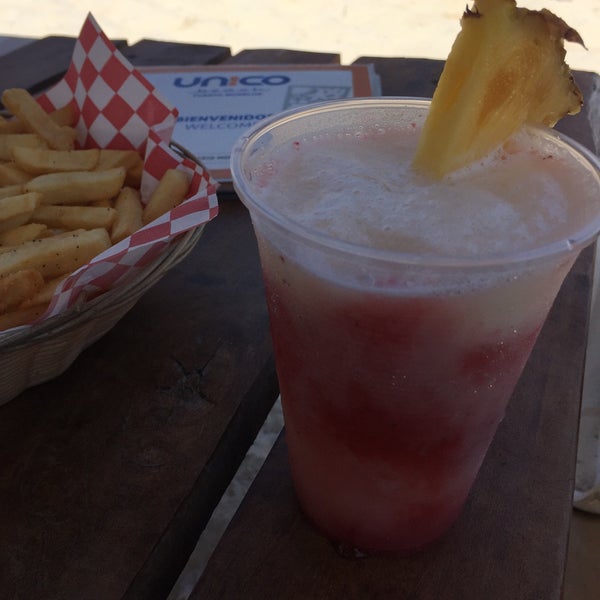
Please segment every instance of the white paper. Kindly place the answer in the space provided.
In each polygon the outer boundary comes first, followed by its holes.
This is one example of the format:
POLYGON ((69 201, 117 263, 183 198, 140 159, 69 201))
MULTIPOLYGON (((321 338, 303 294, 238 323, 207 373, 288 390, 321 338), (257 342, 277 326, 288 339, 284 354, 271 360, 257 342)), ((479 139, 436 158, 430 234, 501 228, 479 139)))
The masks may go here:
POLYGON ((353 97, 357 95, 374 95, 379 92, 370 65, 340 66, 294 66, 286 65, 280 68, 276 66, 252 68, 241 66, 218 69, 198 67, 143 68, 143 73, 152 84, 178 108, 179 116, 172 138, 192 153, 221 181, 229 179, 229 162, 231 148, 238 137, 259 121, 285 109, 320 101, 353 97), (357 70, 362 78, 357 81, 357 70))

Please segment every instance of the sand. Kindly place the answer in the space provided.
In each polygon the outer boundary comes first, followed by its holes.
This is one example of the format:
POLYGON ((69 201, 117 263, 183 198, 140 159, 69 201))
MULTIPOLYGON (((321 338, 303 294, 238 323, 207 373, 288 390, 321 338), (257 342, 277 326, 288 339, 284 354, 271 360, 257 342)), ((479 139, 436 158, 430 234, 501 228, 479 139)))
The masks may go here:
MULTIPOLYGON (((90 0, 87 4, 76 0, 22 0, 10 4, 3 0, 2 27, 7 34, 36 37, 56 34, 77 36, 87 13, 91 12, 109 37, 127 39, 131 44, 141 39, 167 40, 229 46, 234 53, 245 48, 286 48, 340 53, 344 63, 349 63, 359 56, 400 56, 444 59, 459 28, 459 20, 467 0, 438 0, 432 3, 407 0, 380 0, 375 3, 353 0, 221 0, 217 3, 201 0, 137 1, 90 0)), ((519 4, 532 9, 547 8, 560 16, 579 32, 587 44, 588 51, 574 44, 568 44, 568 62, 574 69, 600 71, 600 2, 596 0, 520 0, 519 4)))

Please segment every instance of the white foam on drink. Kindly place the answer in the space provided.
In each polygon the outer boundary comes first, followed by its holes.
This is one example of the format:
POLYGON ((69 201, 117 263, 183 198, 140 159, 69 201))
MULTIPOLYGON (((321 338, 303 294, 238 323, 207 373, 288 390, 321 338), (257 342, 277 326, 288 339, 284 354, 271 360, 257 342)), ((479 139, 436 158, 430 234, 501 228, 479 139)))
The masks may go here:
POLYGON ((466 258, 504 255, 528 250, 563 239, 580 229, 598 212, 597 176, 578 167, 565 150, 547 142, 545 147, 536 142, 536 149, 526 134, 517 137, 486 161, 434 183, 413 172, 411 163, 418 137, 417 129, 410 126, 377 126, 325 133, 293 140, 277 148, 268 162, 260 167, 263 179, 260 194, 264 202, 295 221, 343 241, 388 250, 450 258, 466 258))

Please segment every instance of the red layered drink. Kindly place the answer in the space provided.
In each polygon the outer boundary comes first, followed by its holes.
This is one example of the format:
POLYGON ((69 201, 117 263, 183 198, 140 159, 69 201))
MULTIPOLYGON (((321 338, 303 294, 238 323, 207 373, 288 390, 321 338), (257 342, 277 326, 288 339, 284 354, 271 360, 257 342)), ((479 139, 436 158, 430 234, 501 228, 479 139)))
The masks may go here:
POLYGON ((486 159, 436 182, 414 172, 410 165, 429 103, 402 99, 365 99, 329 103, 291 112, 263 124, 237 145, 232 161, 235 187, 250 211, 259 245, 282 398, 291 468, 298 496, 307 516, 332 540, 361 552, 411 552, 433 541, 449 528, 459 514, 558 289, 581 248, 596 236, 600 218, 600 180, 587 152, 546 129, 523 130, 486 159))

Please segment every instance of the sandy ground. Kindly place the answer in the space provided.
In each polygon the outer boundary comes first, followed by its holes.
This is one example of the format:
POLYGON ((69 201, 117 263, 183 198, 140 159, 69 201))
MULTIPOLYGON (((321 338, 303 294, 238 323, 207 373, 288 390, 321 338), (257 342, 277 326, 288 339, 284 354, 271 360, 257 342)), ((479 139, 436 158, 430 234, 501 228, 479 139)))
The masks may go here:
MULTIPOLYGON (((91 12, 109 37, 127 39, 131 44, 143 38, 224 45, 236 52, 243 48, 278 47, 340 53, 345 64, 360 56, 418 56, 444 59, 459 28, 459 20, 467 0, 438 0, 434 2, 419 2, 415 0, 380 0, 372 4, 362 0, 221 0, 217 3, 207 0, 121 0, 90 0, 86 3, 76 0, 22 0, 15 2, 0 0, 2 27, 7 34, 38 37, 52 34, 77 35, 87 13, 91 12)), ((586 42, 588 51, 573 44, 568 45, 568 62, 575 69, 600 71, 600 0, 519 0, 519 4, 532 9, 545 7, 559 15, 578 31, 586 42)))

